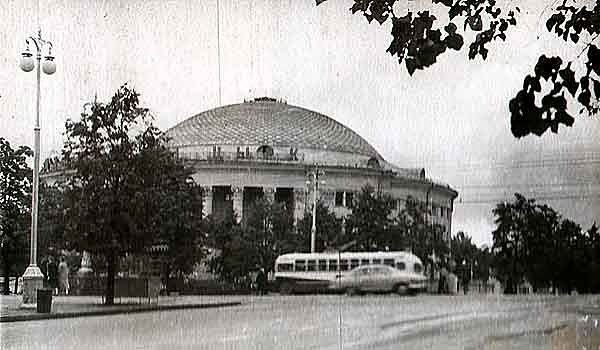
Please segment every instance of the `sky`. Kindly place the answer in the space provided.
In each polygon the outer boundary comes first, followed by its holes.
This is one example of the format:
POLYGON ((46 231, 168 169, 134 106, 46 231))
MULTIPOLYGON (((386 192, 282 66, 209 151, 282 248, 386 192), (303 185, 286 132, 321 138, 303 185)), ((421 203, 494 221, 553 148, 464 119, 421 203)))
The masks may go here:
MULTIPOLYGON (((454 204, 452 232, 465 231, 478 244, 491 244, 494 225, 492 210, 496 203, 511 199, 516 191, 553 207, 587 229, 595 221, 600 222, 600 119, 579 114, 572 128, 560 128, 559 133, 515 139, 510 132, 508 101, 515 95, 541 55, 560 55, 578 65, 582 46, 565 43, 547 33, 544 24, 548 14, 545 2, 530 0, 515 2, 523 11, 517 15, 518 26, 509 28, 506 42, 492 42, 487 60, 467 60, 467 50, 442 54, 435 65, 411 76, 386 51, 390 38, 390 24, 370 24, 361 16, 349 13, 353 0, 330 0, 317 7, 314 0, 103 0, 4 0, 0 2, 0 48, 0 135, 15 145, 32 145, 35 110, 35 74, 22 72, 18 67, 26 38, 41 28, 43 37, 51 41, 58 71, 52 76, 42 75, 41 98, 42 159, 61 152, 65 119, 78 117, 84 104, 95 99, 105 101, 125 82, 140 92, 142 103, 151 110, 162 130, 205 110, 261 96, 280 98, 292 104, 323 113, 348 126, 372 144, 385 159, 401 167, 424 167, 429 177, 450 185, 460 193, 454 204)), ((434 12, 441 22, 448 20, 442 7, 434 12)), ((427 3, 423 0, 408 1, 415 10, 427 3)))

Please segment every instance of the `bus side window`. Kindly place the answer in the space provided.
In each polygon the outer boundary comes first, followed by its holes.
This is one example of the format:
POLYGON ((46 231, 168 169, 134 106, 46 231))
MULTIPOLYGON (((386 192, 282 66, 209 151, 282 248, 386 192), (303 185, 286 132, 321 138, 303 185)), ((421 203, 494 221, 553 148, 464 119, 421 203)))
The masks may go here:
POLYGON ((295 271, 305 271, 305 260, 296 260, 295 263, 295 271))
POLYGON ((357 259, 351 259, 350 262, 350 269, 353 269, 359 266, 359 260, 357 259))
POLYGON ((293 264, 289 263, 281 263, 277 265, 277 271, 282 272, 294 271, 293 270, 293 264))
POLYGON ((406 268, 406 264, 403 262, 397 262, 396 265, 396 269, 401 270, 405 270, 406 268))
POLYGON ((318 270, 321 271, 327 271, 327 260, 318 260, 318 270))
POLYGON ((394 259, 384 259, 384 260, 383 264, 386 265, 393 267, 394 267, 394 259))
POLYGON ((381 264, 381 259, 373 259, 373 264, 381 264))
POLYGON ((335 260, 331 259, 333 260, 329 260, 329 271, 337 271, 337 260, 335 260))
POLYGON ((415 263, 413 267, 415 273, 421 273, 423 270, 423 268, 421 264, 417 263, 415 263))
POLYGON ((368 265, 370 264, 370 260, 368 259, 361 259, 361 265, 368 265))
POLYGON ((349 260, 344 259, 340 260, 340 270, 343 271, 347 271, 348 269, 348 261, 349 260))
POLYGON ((316 261, 314 260, 308 260, 307 263, 307 271, 315 271, 316 269, 316 261))

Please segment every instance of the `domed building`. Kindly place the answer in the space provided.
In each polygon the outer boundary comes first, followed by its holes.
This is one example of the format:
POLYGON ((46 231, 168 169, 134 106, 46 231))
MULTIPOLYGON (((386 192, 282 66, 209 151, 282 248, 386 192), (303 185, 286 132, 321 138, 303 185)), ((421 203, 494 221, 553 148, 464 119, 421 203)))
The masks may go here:
POLYGON ((251 101, 212 109, 193 116, 169 129, 170 147, 194 169, 193 179, 203 188, 203 214, 219 218, 235 213, 237 218, 243 222, 249 207, 256 199, 262 196, 272 200, 284 202, 293 213, 295 221, 302 218, 306 209, 311 209, 316 173, 319 199, 339 217, 349 214, 351 204, 363 186, 369 184, 376 189, 388 194, 396 200, 396 210, 402 209, 408 197, 425 202, 431 210, 431 222, 444 226, 449 240, 451 230, 453 202, 458 193, 447 185, 435 182, 427 178, 424 169, 404 169, 389 163, 379 154, 375 148, 355 132, 325 115, 270 98, 260 98, 251 101))

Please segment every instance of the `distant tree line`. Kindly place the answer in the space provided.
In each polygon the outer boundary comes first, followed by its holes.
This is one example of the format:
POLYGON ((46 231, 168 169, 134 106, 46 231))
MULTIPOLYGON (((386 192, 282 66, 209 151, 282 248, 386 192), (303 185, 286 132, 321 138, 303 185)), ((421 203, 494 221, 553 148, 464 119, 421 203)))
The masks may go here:
POLYGON ((596 223, 585 232, 577 223, 563 217, 548 205, 536 203, 535 199, 529 199, 517 193, 513 202, 497 204, 494 210, 496 228, 493 232, 494 269, 504 285, 506 293, 514 293, 521 282, 528 281, 535 290, 552 290, 557 292, 568 293, 574 290, 584 293, 600 292, 600 235, 596 223))

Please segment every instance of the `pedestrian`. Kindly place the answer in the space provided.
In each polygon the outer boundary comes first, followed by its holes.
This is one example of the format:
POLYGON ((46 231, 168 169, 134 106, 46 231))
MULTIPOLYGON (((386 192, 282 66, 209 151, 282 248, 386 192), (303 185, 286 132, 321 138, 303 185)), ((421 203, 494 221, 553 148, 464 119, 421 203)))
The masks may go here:
POLYGON ((58 266, 58 273, 59 291, 59 295, 68 295, 69 293, 69 268, 66 262, 66 260, 64 256, 60 258, 60 263, 58 266))
POLYGON ((51 255, 48 259, 47 268, 48 283, 48 287, 52 289, 54 295, 58 295, 58 267, 56 263, 54 258, 51 255))
POLYGON ((264 268, 260 268, 260 269, 257 274, 256 279, 256 286, 258 290, 258 294, 260 295, 264 295, 266 290, 266 284, 267 280, 266 275, 264 271, 264 268))

